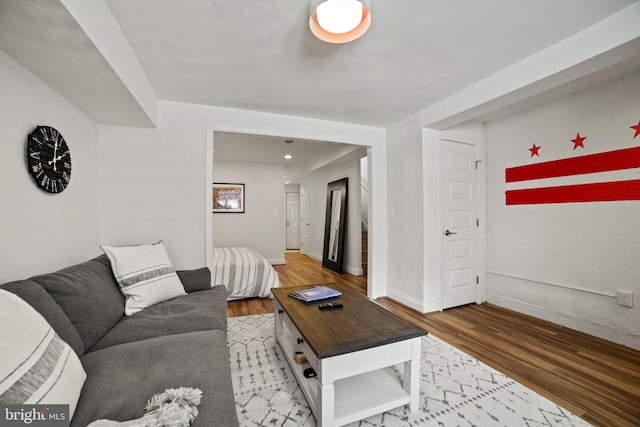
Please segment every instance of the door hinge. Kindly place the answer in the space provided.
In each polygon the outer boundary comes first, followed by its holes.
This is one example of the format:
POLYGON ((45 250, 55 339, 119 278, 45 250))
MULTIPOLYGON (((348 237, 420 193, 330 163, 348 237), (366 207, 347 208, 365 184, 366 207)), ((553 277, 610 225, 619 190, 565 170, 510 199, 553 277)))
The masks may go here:
POLYGON ((475 169, 477 170, 478 168, 478 164, 482 162, 482 160, 476 160, 475 163, 475 169))
POLYGON ((479 219, 477 219, 476 222, 476 226, 479 227, 479 219))
POLYGON ((479 284, 479 276, 476 276, 476 284, 479 284))

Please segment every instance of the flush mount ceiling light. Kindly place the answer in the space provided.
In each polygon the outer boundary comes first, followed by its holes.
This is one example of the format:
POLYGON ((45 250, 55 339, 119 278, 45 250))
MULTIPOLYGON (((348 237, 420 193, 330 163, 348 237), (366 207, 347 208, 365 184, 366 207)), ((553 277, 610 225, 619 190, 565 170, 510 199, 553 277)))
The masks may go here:
POLYGON ((310 12, 309 25, 311 30, 314 35, 325 42, 334 43, 345 43, 355 40, 363 35, 368 29, 371 23, 370 0, 310 0, 310 12))

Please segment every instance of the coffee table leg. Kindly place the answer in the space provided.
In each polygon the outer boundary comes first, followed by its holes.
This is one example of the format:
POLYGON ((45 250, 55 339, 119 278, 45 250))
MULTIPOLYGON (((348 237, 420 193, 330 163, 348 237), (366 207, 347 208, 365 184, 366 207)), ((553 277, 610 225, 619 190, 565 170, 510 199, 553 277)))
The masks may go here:
POLYGON ((276 338, 280 336, 282 334, 283 326, 283 322, 282 315, 283 311, 280 305, 275 300, 274 305, 274 333, 276 338))
POLYGON ((320 415, 318 421, 318 427, 324 427, 333 425, 334 415, 334 387, 333 383, 323 384, 319 380, 319 411, 320 415))
POLYGON ((419 397, 420 375, 420 339, 413 339, 412 348, 412 355, 411 360, 404 363, 404 378, 403 382, 405 391, 410 395, 409 409, 413 412, 419 409, 419 397))

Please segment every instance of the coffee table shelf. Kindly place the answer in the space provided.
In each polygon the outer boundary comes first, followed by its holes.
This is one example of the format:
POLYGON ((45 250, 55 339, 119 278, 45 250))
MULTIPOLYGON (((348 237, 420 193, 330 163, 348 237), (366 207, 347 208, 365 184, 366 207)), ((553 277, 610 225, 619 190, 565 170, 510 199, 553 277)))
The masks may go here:
POLYGON ((335 386, 335 395, 334 418, 336 425, 344 425, 409 403, 410 397, 397 378, 391 368, 382 368, 377 370, 336 381, 335 386))

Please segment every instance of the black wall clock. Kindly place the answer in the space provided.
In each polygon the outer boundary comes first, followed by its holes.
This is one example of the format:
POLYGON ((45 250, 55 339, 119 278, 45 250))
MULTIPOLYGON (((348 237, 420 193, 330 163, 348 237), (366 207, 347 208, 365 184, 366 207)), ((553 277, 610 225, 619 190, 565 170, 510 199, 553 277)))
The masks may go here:
POLYGON ((60 193, 68 186, 71 175, 71 159, 69 149, 66 142, 61 134, 55 128, 48 126, 38 126, 32 133, 28 135, 27 144, 27 155, 29 171, 35 180, 36 184, 42 189, 51 193, 60 193))

